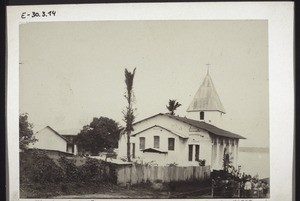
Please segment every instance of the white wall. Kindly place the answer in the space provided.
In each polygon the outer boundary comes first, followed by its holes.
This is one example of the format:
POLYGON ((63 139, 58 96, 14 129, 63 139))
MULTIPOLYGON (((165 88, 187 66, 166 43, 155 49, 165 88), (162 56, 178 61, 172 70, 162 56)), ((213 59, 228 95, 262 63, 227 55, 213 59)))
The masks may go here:
POLYGON ((72 154, 77 155, 78 155, 78 149, 76 144, 74 144, 74 153, 72 154))
POLYGON ((65 152, 67 151, 67 142, 51 130, 50 128, 46 127, 40 131, 34 134, 34 135, 38 141, 33 144, 31 144, 30 143, 29 148, 34 148, 50 150, 55 150, 65 152))
MULTIPOLYGON (((188 144, 194 145, 198 145, 200 146, 199 155, 199 159, 204 160, 202 159, 206 160, 206 165, 211 165, 211 158, 212 146, 211 139, 209 135, 206 131, 201 131, 197 133, 195 132, 191 132, 189 140, 188 139, 188 144)), ((194 148, 193 153, 193 162, 195 159, 195 147, 192 148, 194 148)), ((186 156, 186 161, 188 161, 188 154, 186 156)), ((188 146, 187 147, 186 153, 188 153, 188 146)))
POLYGON ((183 148, 182 141, 178 135, 175 135, 169 132, 164 129, 158 127, 154 127, 139 134, 135 136, 136 150, 136 157, 140 157, 141 159, 149 161, 156 160, 155 156, 160 155, 166 155, 166 159, 162 162, 166 163, 164 164, 177 162, 178 163, 183 160, 183 154, 181 153, 183 148), (140 143, 139 140, 140 137, 145 137, 145 148, 154 148, 154 136, 159 136, 159 150, 167 152, 167 154, 151 154, 147 153, 147 156, 147 157, 143 156, 146 155, 146 154, 142 152, 139 146, 140 143), (175 149, 173 150, 168 150, 168 138, 174 138, 175 140, 175 149), (148 157, 153 156, 153 158, 148 158, 148 157))
MULTIPOLYGON (((204 122, 214 125, 218 127, 223 127, 222 122, 223 122, 222 118, 224 114, 220 113, 222 112, 214 111, 204 111, 204 122)), ((186 113, 187 118, 188 118, 200 121, 200 112, 188 112, 186 113)))
MULTIPOLYGON (((131 143, 135 143, 136 151, 136 157, 140 158, 144 161, 151 161, 155 159, 155 157, 150 157, 155 155, 153 154, 147 154, 147 158, 139 149, 139 137, 145 137, 146 141, 145 148, 153 148, 154 144, 154 136, 156 135, 160 136, 160 150, 164 151, 169 151, 165 159, 163 160, 165 164, 176 162, 178 164, 182 166, 187 166, 198 165, 198 162, 194 161, 188 161, 188 144, 196 144, 200 145, 200 159, 206 159, 206 165, 211 165, 211 157, 212 145, 210 136, 207 131, 201 130, 179 121, 173 119, 167 116, 160 115, 153 118, 144 121, 135 125, 134 128, 133 134, 142 131, 141 133, 136 135, 136 137, 131 137, 131 143), (168 150, 168 140, 169 136, 175 138, 175 150, 173 151, 168 150), (190 137, 189 139, 185 139, 166 130, 158 127, 155 127, 145 131, 144 130, 155 125, 158 125, 171 131, 177 133, 190 137)), ((119 142, 119 157, 126 157, 127 147, 126 135, 121 135, 119 142)), ((193 152, 193 158, 195 153, 195 149, 193 152)))
POLYGON ((69 153, 73 153, 72 150, 72 146, 70 145, 68 146, 67 144, 67 152, 69 153))
MULTIPOLYGON (((144 130, 154 125, 158 125, 172 131, 189 137, 188 141, 178 136, 175 137, 175 148, 180 147, 179 151, 175 150, 174 154, 168 152, 168 158, 165 163, 171 163, 171 161, 176 161, 176 163, 185 166, 198 165, 198 163, 194 161, 188 161, 188 144, 200 145, 200 159, 206 159, 206 165, 211 165, 212 169, 222 169, 225 140, 224 139, 214 135, 211 135, 206 131, 193 127, 189 125, 173 119, 167 116, 158 115, 158 116, 152 118, 144 121, 135 125, 134 128, 133 134, 144 130), (216 145, 213 144, 213 140, 216 140, 216 145), (223 141, 223 145, 221 145, 221 141, 223 141)), ((138 135, 137 134, 137 138, 142 136, 150 138, 146 141, 146 148, 153 147, 153 136, 161 132, 160 136, 165 136, 160 138, 164 145, 162 146, 167 146, 167 136, 174 135, 167 131, 158 131, 154 129, 149 130, 145 131, 138 135)), ((233 157, 233 164, 235 167, 238 163, 238 139, 235 139, 234 146, 230 145, 229 149, 233 157)), ((126 136, 122 135, 119 141, 119 156, 123 156, 126 157, 127 144, 126 143, 126 136)), ((139 149, 139 139, 135 139, 135 137, 131 137, 131 142, 136 143, 136 156, 141 156, 139 149)), ((193 150, 193 158, 195 153, 195 150, 193 150)), ((229 139, 230 143, 233 139, 229 139)), ((166 149, 168 147, 163 147, 166 149)))
MULTIPOLYGON (((212 159, 212 169, 214 169, 218 170, 223 168, 223 161, 222 161, 224 153, 224 150, 227 145, 226 146, 226 142, 225 138, 222 138, 214 136, 213 138, 215 138, 212 140, 217 142, 217 143, 213 145, 212 159), (223 145, 220 143, 223 142, 223 145)), ((229 140, 229 146, 227 147, 231 156, 233 157, 232 164, 234 166, 237 168, 238 160, 238 139, 229 139, 227 137, 227 140, 229 140), (234 140, 234 145, 232 145, 233 143, 234 140)))

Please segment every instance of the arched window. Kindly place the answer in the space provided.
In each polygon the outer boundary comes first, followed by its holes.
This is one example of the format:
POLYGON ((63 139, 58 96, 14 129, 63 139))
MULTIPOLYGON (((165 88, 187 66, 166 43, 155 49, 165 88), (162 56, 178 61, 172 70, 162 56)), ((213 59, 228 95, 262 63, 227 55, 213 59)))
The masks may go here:
POLYGON ((200 120, 204 120, 204 112, 202 110, 200 113, 200 120))

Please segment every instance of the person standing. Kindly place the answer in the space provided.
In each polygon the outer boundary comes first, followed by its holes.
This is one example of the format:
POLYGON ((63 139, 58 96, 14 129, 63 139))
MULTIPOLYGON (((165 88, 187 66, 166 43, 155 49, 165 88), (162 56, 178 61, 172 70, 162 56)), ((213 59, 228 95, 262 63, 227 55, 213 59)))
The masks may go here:
POLYGON ((260 181, 259 180, 258 187, 259 198, 263 198, 264 197, 263 194, 263 183, 260 181))
POLYGON ((252 185, 249 178, 248 178, 245 183, 244 188, 245 192, 244 190, 245 196, 245 197, 249 198, 250 197, 252 185))
POLYGON ((245 182, 241 180, 240 183, 240 197, 244 198, 245 196, 244 183, 245 182))

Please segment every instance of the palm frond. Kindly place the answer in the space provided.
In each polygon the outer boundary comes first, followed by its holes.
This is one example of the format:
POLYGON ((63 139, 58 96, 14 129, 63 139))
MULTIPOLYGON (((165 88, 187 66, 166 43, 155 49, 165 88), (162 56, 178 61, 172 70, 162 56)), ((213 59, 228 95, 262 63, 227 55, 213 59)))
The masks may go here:
POLYGON ((167 106, 166 104, 166 107, 169 111, 171 115, 175 115, 175 112, 174 112, 177 108, 181 106, 182 105, 178 102, 177 101, 176 99, 169 99, 169 102, 167 106))

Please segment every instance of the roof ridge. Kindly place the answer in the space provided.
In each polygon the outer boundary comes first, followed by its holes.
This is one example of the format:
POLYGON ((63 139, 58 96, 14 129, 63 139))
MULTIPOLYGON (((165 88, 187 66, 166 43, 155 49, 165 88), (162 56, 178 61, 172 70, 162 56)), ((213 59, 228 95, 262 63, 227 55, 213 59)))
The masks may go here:
POLYGON ((62 135, 58 133, 58 132, 48 125, 39 131, 37 132, 39 132, 44 129, 48 127, 50 129, 56 134, 63 139, 68 142, 71 142, 62 135))

